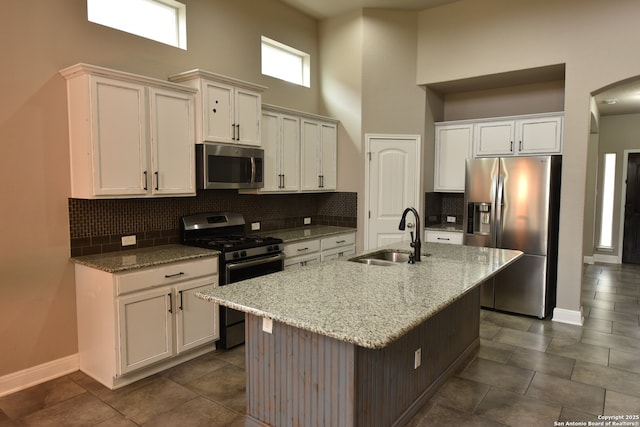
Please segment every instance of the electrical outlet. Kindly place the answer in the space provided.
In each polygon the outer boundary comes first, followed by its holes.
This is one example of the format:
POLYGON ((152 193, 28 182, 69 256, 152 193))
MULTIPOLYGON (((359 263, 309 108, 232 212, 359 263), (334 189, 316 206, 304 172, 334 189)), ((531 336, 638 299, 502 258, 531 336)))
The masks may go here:
POLYGON ((456 221, 456 217, 454 216, 447 216, 447 218, 446 218, 448 223, 455 223, 456 221))
POLYGON ((303 222, 304 225, 308 225, 311 224, 311 217, 304 217, 303 222))
POLYGON ((256 231, 260 230, 261 226, 260 222, 255 222, 251 223, 251 229, 252 231, 256 231))
POLYGON ((419 348, 415 351, 414 356, 414 369, 417 369, 421 364, 421 348, 419 348))
POLYGON ((273 323, 272 319, 264 317, 263 320, 262 330, 266 333, 271 334, 272 334, 272 331, 273 323))
POLYGON ((121 239, 121 245, 123 246, 127 246, 136 245, 136 235, 131 235, 127 236, 122 236, 121 239))

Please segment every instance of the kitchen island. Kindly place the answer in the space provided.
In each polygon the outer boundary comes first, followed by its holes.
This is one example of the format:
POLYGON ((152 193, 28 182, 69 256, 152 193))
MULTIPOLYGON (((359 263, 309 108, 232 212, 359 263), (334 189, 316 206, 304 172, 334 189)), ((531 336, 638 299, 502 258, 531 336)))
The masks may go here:
MULTIPOLYGON (((247 313, 246 338, 248 425, 361 426, 403 425, 447 378, 473 355, 479 344, 480 283, 522 256, 518 251, 451 245, 425 244, 422 261, 415 264, 399 263, 387 266, 370 265, 347 261, 327 262, 305 268, 281 272, 201 292, 200 297, 247 313)), ((407 242, 387 247, 392 249, 411 250, 407 242)))

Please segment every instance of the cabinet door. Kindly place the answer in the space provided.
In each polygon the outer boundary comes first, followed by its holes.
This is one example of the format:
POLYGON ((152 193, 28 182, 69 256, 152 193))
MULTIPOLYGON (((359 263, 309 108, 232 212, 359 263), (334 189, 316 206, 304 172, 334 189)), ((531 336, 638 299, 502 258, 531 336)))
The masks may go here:
POLYGON ((203 81, 202 85, 203 109, 203 137, 205 141, 218 142, 225 142, 229 143, 234 142, 235 133, 233 103, 234 92, 233 87, 208 81, 203 81))
POLYGON ((507 156, 514 155, 515 151, 515 123, 512 119, 508 121, 485 122, 477 123, 474 134, 475 157, 487 156, 491 157, 498 156, 507 156))
POLYGON ((264 180, 264 186, 260 191, 279 191, 281 184, 280 157, 280 115, 272 112, 262 112, 262 143, 264 151, 264 170, 263 174, 264 180))
POLYGON ((108 78, 92 77, 91 82, 92 117, 88 118, 92 122, 93 184, 95 196, 124 195, 146 195, 145 178, 149 179, 147 167, 146 104, 146 91, 145 86, 108 78))
POLYGON ((234 137, 234 142, 249 145, 261 146, 261 141, 260 121, 261 115, 261 94, 243 89, 235 89, 235 118, 234 123, 236 127, 234 137))
POLYGON ((195 195, 194 147, 195 143, 194 99, 191 95, 173 91, 154 88, 150 90, 150 117, 152 164, 153 174, 150 181, 152 193, 162 195, 195 195))
POLYGON ((465 186, 465 160, 472 157, 472 146, 473 124, 463 124, 461 125, 445 125, 436 127, 435 144, 434 185, 434 191, 453 192, 464 192, 465 186))
POLYGON ((562 117, 546 117, 518 120, 517 125, 518 145, 519 153, 524 154, 558 154, 562 152, 561 146, 562 138, 562 117))
POLYGON ((218 285, 218 275, 213 277, 189 282, 176 286, 175 290, 176 330, 177 353, 179 353, 212 341, 219 339, 219 310, 218 305, 201 299, 196 297, 196 293, 208 288, 218 285))
POLYGON ((321 165, 320 169, 321 181, 321 189, 326 190, 336 190, 337 154, 337 128, 335 124, 327 123, 322 123, 320 126, 320 139, 321 165))
POLYGON ((310 254, 310 255, 294 257, 294 258, 285 259, 284 266, 285 270, 290 270, 300 268, 319 263, 321 258, 321 253, 310 254))
POLYGON ((280 172, 283 176, 282 181, 282 191, 297 191, 300 187, 300 120, 296 117, 283 114, 281 126, 281 141, 279 153, 280 163, 280 172))
POLYGON ((351 245, 352 246, 347 246, 333 249, 328 251, 323 251, 321 254, 321 262, 345 258, 348 258, 355 255, 355 246, 351 245))
POLYGON ((318 190, 320 183, 319 163, 320 149, 320 125, 318 122, 305 119, 302 119, 301 124, 301 182, 300 186, 302 191, 311 190, 318 190))
POLYGON ((170 288, 165 287, 158 289, 137 293, 127 297, 118 298, 119 365, 119 374, 123 374, 173 356, 173 310, 172 303, 173 297, 170 288))

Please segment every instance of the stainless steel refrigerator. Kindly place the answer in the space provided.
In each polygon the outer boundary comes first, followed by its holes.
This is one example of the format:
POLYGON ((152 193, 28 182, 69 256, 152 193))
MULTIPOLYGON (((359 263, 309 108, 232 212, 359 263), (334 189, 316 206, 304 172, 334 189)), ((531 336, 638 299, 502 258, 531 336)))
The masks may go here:
POLYGON ((561 156, 541 156, 537 157, 514 157, 473 159, 467 160, 465 182, 464 245, 522 250, 525 255, 482 285, 481 305, 492 309, 544 318, 549 314, 555 305, 557 273, 557 254, 561 164, 561 156))

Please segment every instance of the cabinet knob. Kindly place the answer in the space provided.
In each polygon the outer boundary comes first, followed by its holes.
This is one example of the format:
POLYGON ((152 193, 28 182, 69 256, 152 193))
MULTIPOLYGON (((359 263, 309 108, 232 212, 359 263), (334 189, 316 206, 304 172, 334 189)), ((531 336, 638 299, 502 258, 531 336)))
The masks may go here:
POLYGON ((217 109, 215 108, 213 108, 212 111, 213 113, 217 113, 217 109))

